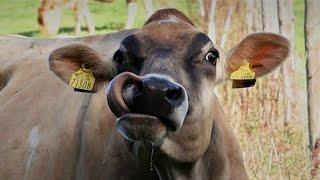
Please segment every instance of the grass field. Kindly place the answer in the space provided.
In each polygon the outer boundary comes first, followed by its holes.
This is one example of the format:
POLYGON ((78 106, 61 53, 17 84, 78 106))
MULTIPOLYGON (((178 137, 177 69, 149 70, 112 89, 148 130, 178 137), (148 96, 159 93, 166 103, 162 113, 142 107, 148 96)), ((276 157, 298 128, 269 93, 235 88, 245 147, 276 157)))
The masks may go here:
POLYGON ((304 60, 305 52, 305 48, 304 29, 304 13, 305 11, 304 0, 294 0, 294 6, 295 24, 295 45, 298 51, 300 58, 301 56, 304 60))
MULTIPOLYGON (((13 34, 19 34, 34 37, 39 37, 39 33, 37 21, 37 9, 39 5, 39 0, 0 0, 0 34, 4 34, 8 33, 13 34)), ((111 3, 102 3, 94 1, 90 1, 89 7, 93 17, 96 29, 96 34, 101 34, 115 31, 120 30, 124 28, 127 16, 127 8, 126 1, 122 0, 118 0, 111 3)), ((74 21, 73 12, 70 10, 65 10, 61 24, 60 33, 67 34, 73 34, 73 29, 74 21)), ((146 19, 146 13, 143 6, 139 0, 139 4, 138 13, 135 22, 134 27, 141 27, 146 19)), ((180 0, 181 2, 174 3, 179 5, 178 9, 185 9, 186 5, 185 1, 180 0)), ((85 30, 81 35, 86 35, 87 33, 85 30)))
MULTIPOLYGON (((297 124, 292 123, 286 126, 278 122, 271 122, 266 125, 265 121, 257 119, 252 118, 245 122, 232 122, 231 124, 234 128, 245 156, 247 169, 251 179, 309 179, 308 175, 310 167, 308 159, 309 155, 305 145, 306 140, 305 125, 297 124)), ((40 0, 0 0, 0 34, 19 34, 32 37, 40 37, 37 21, 37 10, 40 0)), ((97 34, 101 34, 120 30, 124 28, 127 14, 127 6, 124 0, 118 0, 112 3, 103 3, 90 1, 90 9, 93 16, 97 34)), ((295 28, 295 45, 296 51, 299 56, 297 59, 297 72, 302 89, 305 89, 305 78, 304 74, 305 70, 304 27, 304 0, 294 0, 295 28)), ((71 10, 65 10, 61 24, 60 33, 73 35, 73 24, 74 26, 73 14, 71 10)), ((134 27, 141 27, 146 19, 146 14, 140 0, 138 15, 137 15, 134 27)), ((185 10, 191 5, 185 0, 179 0, 175 1, 169 1, 177 8, 183 11, 189 16, 191 11, 185 10)), ((192 5, 192 11, 197 11, 197 5, 192 5)), ((155 7, 160 8, 159 1, 155 1, 155 7)), ((81 35, 88 35, 84 28, 81 35)))
MULTIPOLYGON (((37 21, 37 10, 40 0, 0 0, 0 34, 19 34, 32 37, 39 37, 39 31, 37 21)), ((125 0, 118 0, 112 3, 102 3, 94 1, 90 1, 90 10, 93 16, 97 32, 95 33, 100 34, 116 31, 124 28, 127 14, 127 6, 125 0)), ((303 33, 304 19, 304 0, 294 0, 294 12, 296 17, 295 21, 296 39, 295 43, 300 55, 304 55, 304 37, 303 33)), ((67 34, 73 34, 73 26, 74 22, 73 18, 73 14, 71 10, 65 10, 61 25, 60 33, 67 34)), ((140 27, 146 19, 146 14, 140 0, 139 3, 139 8, 134 27, 140 27)), ((183 11, 187 14, 191 14, 186 9, 187 5, 187 0, 176 0, 175 2, 170 4, 183 11)), ((155 1, 156 8, 159 7, 159 2, 155 1)), ((81 35, 86 35, 87 31, 83 31, 81 35)))
MULTIPOLYGON (((38 37, 39 33, 37 21, 37 9, 39 6, 39 0, 0 0, 0 20, 0 33, 12 33, 25 35, 27 36, 38 37)), ((97 31, 97 33, 106 33, 118 30, 123 28, 126 20, 126 16, 127 10, 125 1, 116 1, 113 3, 103 3, 92 1, 90 1, 90 9, 92 13, 97 31)), ((65 10, 61 24, 60 33, 73 34, 73 29, 74 21, 73 12, 70 10, 65 10)), ((145 18, 145 14, 144 10, 140 6, 138 16, 136 20, 136 26, 141 25, 145 18)), ((82 35, 87 34, 85 30, 82 35)))

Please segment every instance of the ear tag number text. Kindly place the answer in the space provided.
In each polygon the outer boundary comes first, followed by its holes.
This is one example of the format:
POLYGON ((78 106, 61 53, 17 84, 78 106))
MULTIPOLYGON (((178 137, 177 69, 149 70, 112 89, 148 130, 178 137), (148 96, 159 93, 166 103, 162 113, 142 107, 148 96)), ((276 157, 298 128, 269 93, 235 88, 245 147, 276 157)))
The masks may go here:
POLYGON ((73 87, 75 90, 79 90, 90 91, 92 90, 94 85, 95 79, 91 70, 87 69, 86 69, 82 67, 77 71, 73 73, 69 82, 69 86, 73 87))

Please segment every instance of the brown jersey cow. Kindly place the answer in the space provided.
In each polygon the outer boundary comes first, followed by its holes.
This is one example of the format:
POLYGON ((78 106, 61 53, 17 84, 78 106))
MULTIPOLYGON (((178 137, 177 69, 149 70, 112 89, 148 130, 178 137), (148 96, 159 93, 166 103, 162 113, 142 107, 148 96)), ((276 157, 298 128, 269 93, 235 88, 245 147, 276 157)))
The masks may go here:
POLYGON ((226 54, 203 33, 199 32, 185 15, 174 9, 165 9, 158 11, 150 17, 141 29, 120 32, 112 34, 71 39, 33 39, 0 37, 0 153, 0 179, 184 179, 248 179, 239 146, 233 133, 226 121, 223 111, 214 93, 213 88, 241 66, 245 58, 258 77, 271 71, 283 62, 288 55, 289 47, 288 41, 280 35, 265 33, 257 33, 248 36, 226 54), (67 85, 73 73, 82 67, 88 69, 96 79, 91 93, 75 92, 67 85))

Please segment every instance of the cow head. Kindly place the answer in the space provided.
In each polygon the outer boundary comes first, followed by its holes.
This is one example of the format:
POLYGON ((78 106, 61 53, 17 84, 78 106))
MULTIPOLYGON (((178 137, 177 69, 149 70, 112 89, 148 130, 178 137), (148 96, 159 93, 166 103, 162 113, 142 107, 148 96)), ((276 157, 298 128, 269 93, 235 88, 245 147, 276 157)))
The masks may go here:
POLYGON ((107 89, 107 97, 109 106, 113 113, 117 116, 116 127, 127 141, 129 150, 138 157, 143 158, 141 153, 146 144, 151 144, 157 150, 159 155, 164 155, 169 159, 180 162, 195 162, 202 156, 208 147, 212 136, 214 117, 213 101, 216 101, 213 88, 219 83, 229 78, 230 74, 241 66, 243 60, 247 60, 250 64, 251 69, 255 72, 258 77, 268 73, 281 64, 288 55, 289 47, 288 40, 279 35, 268 33, 257 33, 248 36, 226 54, 217 46, 211 42, 207 35, 197 30, 192 22, 182 13, 173 9, 165 9, 158 11, 152 15, 141 29, 123 39, 118 49, 114 54, 112 62, 107 62, 101 58, 98 52, 85 45, 69 45, 55 50, 50 57, 50 69, 65 82, 69 81, 71 73, 77 70, 83 64, 88 68, 92 70, 94 75, 100 80, 96 83, 111 80, 107 89))

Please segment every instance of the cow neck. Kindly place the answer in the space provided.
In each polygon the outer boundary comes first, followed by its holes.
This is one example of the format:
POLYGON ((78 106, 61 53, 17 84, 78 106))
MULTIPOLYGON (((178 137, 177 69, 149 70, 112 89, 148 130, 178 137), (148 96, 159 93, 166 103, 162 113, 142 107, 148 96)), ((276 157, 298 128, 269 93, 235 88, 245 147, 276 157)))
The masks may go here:
POLYGON ((166 180, 173 179, 204 179, 201 177, 198 176, 202 174, 203 164, 201 160, 198 161, 194 163, 180 163, 174 162, 165 158, 158 158, 160 159, 155 162, 154 163, 154 168, 155 168, 160 179, 166 180))
POLYGON ((156 170, 160 178, 164 180, 171 179, 216 179, 228 179, 227 175, 229 170, 229 164, 227 155, 223 145, 223 143, 220 130, 218 129, 215 121, 214 121, 212 130, 211 135, 211 139, 208 148, 204 154, 199 160, 195 162, 185 163, 178 162, 171 159, 164 155, 153 156, 152 163, 153 166, 156 170))

